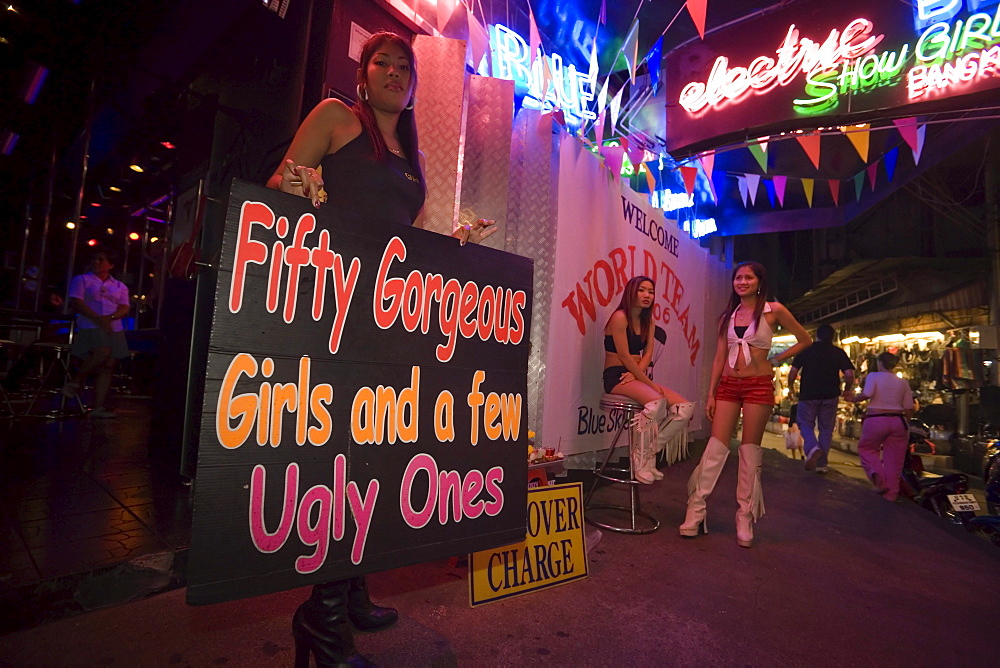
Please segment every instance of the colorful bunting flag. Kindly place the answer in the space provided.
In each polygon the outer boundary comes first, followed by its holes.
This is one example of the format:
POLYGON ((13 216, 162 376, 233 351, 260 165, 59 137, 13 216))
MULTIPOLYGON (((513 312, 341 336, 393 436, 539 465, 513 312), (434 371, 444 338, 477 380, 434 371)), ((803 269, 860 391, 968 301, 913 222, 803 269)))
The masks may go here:
POLYGON ((804 150, 817 170, 819 169, 820 157, 820 143, 821 137, 818 132, 813 132, 806 134, 801 134, 797 135, 797 140, 804 150))
POLYGON ((663 36, 661 35, 647 54, 646 58, 647 68, 649 73, 652 91, 655 95, 658 88, 661 64, 662 64, 662 50, 663 36))
POLYGON ((602 0, 600 9, 599 13, 598 22, 601 25, 606 25, 606 0, 602 0))
POLYGON ((892 182, 898 157, 898 146, 890 150, 884 157, 885 166, 889 182, 892 182))
POLYGON ((755 201, 761 176, 757 174, 746 173, 746 178, 748 193, 751 205, 755 205, 755 201))
POLYGON ((620 146, 605 146, 600 149, 601 154, 605 159, 605 164, 615 178, 620 178, 624 154, 624 149, 620 146))
POLYGON ((867 174, 868 172, 869 183, 871 190, 874 191, 876 186, 876 180, 879 162, 879 160, 877 160, 866 168, 867 174))
POLYGON ((918 140, 917 135, 917 119, 914 117, 899 119, 894 119, 893 122, 905 142, 913 152, 917 151, 918 140))
POLYGON ((634 86, 636 72, 638 65, 638 37, 639 21, 635 18, 625 38, 622 48, 622 53, 626 60, 628 66, 630 77, 630 81, 634 86))
POLYGON ((776 200, 775 188, 774 184, 772 180, 764 180, 765 190, 766 190, 771 207, 773 209, 775 208, 776 200))
POLYGON ((927 126, 922 124, 917 130, 917 147, 914 153, 914 164, 920 163, 919 162, 924 145, 927 126))
POLYGON ((834 179, 829 179, 828 182, 832 198, 835 206, 839 206, 839 196, 841 181, 834 179))
POLYGON ((748 190, 748 186, 744 175, 739 175, 737 177, 741 198, 745 208, 747 204, 748 190))
POLYGON ((802 178, 801 180, 803 188, 809 207, 811 208, 813 203, 814 183, 814 179, 810 178, 802 178))
POLYGON ((488 30, 474 14, 471 9, 467 9, 469 32, 468 51, 471 57, 471 62, 469 63, 474 71, 478 72, 483 61, 484 57, 488 56, 489 52, 490 39, 488 30))
POLYGON ((753 141, 748 144, 748 148, 753 156, 757 161, 764 173, 767 174, 767 164, 766 141, 763 145, 758 141, 753 141))
POLYGON ((629 138, 627 149, 627 154, 630 161, 636 168, 642 163, 645 152, 642 143, 633 138, 629 138))
POLYGON ((697 175, 697 167, 689 166, 681 166, 680 169, 685 188, 688 195, 692 195, 694 191, 694 187, 697 175))
POLYGON ((595 143, 599 148, 603 146, 603 140, 605 128, 605 111, 601 110, 598 114, 595 124, 595 143))
POLYGON ((865 171, 863 170, 853 177, 855 189, 856 199, 859 203, 861 198, 861 194, 863 187, 865 175, 865 171))
POLYGON ((775 175, 773 179, 775 190, 780 206, 784 207, 784 200, 787 182, 787 176, 783 176, 775 175))
POLYGON ((538 53, 541 43, 540 34, 538 30, 536 22, 534 18, 533 13, 529 4, 529 46, 530 52, 529 65, 533 65, 538 53))
POLYGON ((611 102, 610 107, 611 115, 610 119, 612 128, 617 128, 619 115, 621 107, 621 100, 624 90, 623 86, 615 95, 611 102))
MULTIPOLYGON (((705 23, 707 11, 707 0, 687 0, 686 5, 690 15, 701 38, 704 39, 705 33, 705 23)), ((603 0, 602 1, 603 8, 603 0)))
POLYGON ((604 82, 601 90, 598 96, 598 111, 602 111, 607 108, 608 90, 609 78, 606 78, 604 82))
POLYGON ((867 123, 860 127, 853 127, 845 128, 847 137, 851 142, 863 162, 867 164, 870 144, 870 123, 867 123))
POLYGON ((714 163, 714 151, 708 151, 701 155, 699 159, 701 163, 709 184, 713 200, 713 202, 718 203, 713 177, 714 163))
POLYGON ((657 188, 656 179, 653 171, 657 161, 653 160, 642 164, 646 167, 646 178, 650 193, 656 192, 657 188))

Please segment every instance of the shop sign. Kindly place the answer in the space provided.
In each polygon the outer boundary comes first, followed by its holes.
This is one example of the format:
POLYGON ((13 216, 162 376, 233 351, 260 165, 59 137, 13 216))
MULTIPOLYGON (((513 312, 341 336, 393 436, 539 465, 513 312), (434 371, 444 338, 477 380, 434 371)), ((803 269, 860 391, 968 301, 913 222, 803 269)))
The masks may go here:
POLYGON ((575 581, 588 577, 588 567, 583 520, 582 483, 531 488, 527 494, 527 535, 524 541, 494 549, 470 554, 469 567, 470 602, 473 607, 575 581))
POLYGON ((539 51, 532 62, 530 45, 518 34, 500 23, 489 27, 491 35, 492 77, 515 81, 515 96, 522 99, 522 104, 525 108, 541 110, 547 112, 557 108, 563 110, 568 125, 578 128, 583 121, 596 119, 596 113, 589 108, 595 97, 594 91, 596 79, 588 73, 579 72, 574 65, 566 63, 562 55, 555 52, 546 56, 539 51), (547 83, 545 72, 546 67, 550 76, 547 83))
POLYGON ((668 56, 668 144, 675 149, 709 137, 788 120, 897 107, 1000 87, 1000 6, 996 0, 917 0, 911 10, 905 3, 873 3, 848 0, 838 3, 802 3, 711 36, 702 43, 680 49, 668 56))
POLYGON ((529 259, 477 245, 461 247, 451 237, 359 216, 327 206, 316 211, 308 200, 234 180, 222 245, 205 383, 189 571, 188 602, 203 604, 268 593, 508 544, 525 536, 527 358, 532 300, 532 263, 529 259))

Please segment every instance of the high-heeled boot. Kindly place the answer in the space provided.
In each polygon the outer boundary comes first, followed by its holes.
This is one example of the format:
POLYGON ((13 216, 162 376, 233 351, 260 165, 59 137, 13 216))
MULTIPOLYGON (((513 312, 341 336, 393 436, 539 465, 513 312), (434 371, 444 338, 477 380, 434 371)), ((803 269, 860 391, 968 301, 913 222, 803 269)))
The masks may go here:
POLYGON ((670 406, 667 412, 667 416, 658 433, 657 439, 658 443, 658 449, 664 451, 667 465, 671 465, 687 457, 687 441, 677 441, 675 437, 686 429, 695 412, 695 402, 679 402, 670 406))
POLYGON ((762 450, 759 444, 741 444, 739 448, 739 466, 737 490, 737 499, 739 506, 736 516, 736 532, 738 546, 750 548, 753 543, 753 523, 764 515, 764 509, 760 477, 762 461, 762 450))
POLYGON ((395 624, 398 619, 398 612, 394 608, 378 606, 371 601, 364 576, 359 576, 349 579, 348 595, 348 613, 350 621, 356 630, 368 632, 374 632, 384 630, 395 624))
POLYGON ((661 398, 645 404, 643 410, 636 415, 631 422, 632 432, 630 442, 630 451, 633 477, 639 482, 645 484, 651 484, 655 479, 651 471, 655 467, 656 445, 656 438, 660 423, 666 415, 666 400, 661 398))
POLYGON ((356 650, 348 617, 347 597, 349 580, 338 580, 314 585, 310 596, 296 611, 293 618, 292 629, 296 649, 295 668, 309 668, 309 653, 314 655, 317 667, 349 666, 366 667, 375 665, 356 650))
POLYGON ((700 533, 707 533, 707 498, 713 491, 730 452, 727 445, 715 437, 710 437, 699 464, 693 472, 688 481, 688 501, 685 521, 679 528, 680 535, 686 537, 694 537, 700 533))

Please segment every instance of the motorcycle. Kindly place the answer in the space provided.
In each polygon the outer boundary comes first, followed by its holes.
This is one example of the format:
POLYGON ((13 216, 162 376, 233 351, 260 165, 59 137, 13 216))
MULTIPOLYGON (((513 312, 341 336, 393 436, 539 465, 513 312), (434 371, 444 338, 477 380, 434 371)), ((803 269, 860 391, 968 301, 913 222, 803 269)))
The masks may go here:
POLYGON ((911 419, 909 425, 909 445, 901 476, 900 493, 941 517, 972 530, 968 523, 976 516, 974 512, 980 509, 975 497, 967 493, 969 489, 968 475, 962 473, 939 475, 924 470, 919 452, 933 452, 929 427, 918 419, 911 419))

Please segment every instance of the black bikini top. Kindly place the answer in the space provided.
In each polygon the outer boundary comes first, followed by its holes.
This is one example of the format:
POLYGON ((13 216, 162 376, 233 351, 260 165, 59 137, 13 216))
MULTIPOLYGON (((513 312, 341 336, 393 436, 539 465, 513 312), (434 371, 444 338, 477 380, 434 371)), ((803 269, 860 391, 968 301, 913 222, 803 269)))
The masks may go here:
MULTIPOLYGON (((633 332, 630 326, 626 328, 629 353, 632 355, 641 355, 645 347, 645 343, 641 335, 633 332)), ((615 353, 617 352, 614 342, 613 336, 609 335, 605 335, 604 344, 606 352, 615 353)))

